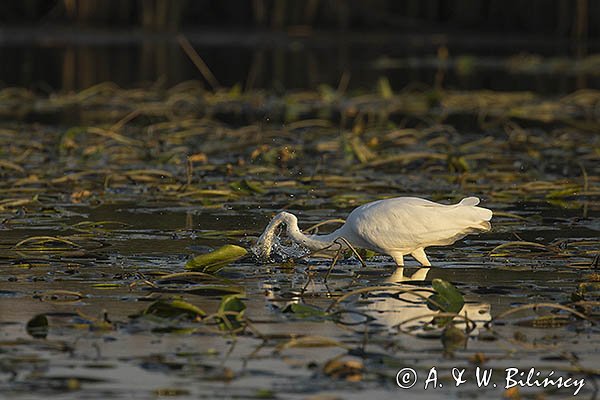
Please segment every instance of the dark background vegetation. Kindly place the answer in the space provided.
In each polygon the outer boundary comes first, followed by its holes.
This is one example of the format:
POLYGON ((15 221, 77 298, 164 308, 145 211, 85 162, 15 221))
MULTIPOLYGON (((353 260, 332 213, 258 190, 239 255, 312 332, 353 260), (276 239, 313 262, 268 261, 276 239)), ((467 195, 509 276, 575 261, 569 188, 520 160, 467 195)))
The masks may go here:
MULTIPOLYGON (((381 75, 390 76, 394 86, 404 86, 411 82, 433 83, 437 71, 426 57, 467 55, 503 57, 524 53, 553 57, 583 58, 597 51, 600 28, 600 3, 586 0, 372 0, 198 0, 23 0, 0 2, 0 86, 23 86, 44 91, 81 89, 105 81, 111 81, 123 86, 138 86, 142 84, 172 85, 185 80, 199 78, 198 70, 181 50, 176 36, 183 32, 223 86, 239 84, 245 89, 264 88, 283 90, 298 88, 314 89, 320 84, 337 85, 344 73, 351 73, 350 87, 371 87, 381 75), (420 65, 402 69, 374 71, 372 64, 382 57, 415 57, 420 65)), ((467 89, 486 88, 498 90, 527 89, 532 80, 526 76, 522 81, 499 74, 488 74, 464 80, 448 78, 455 86, 467 89)), ((565 92, 590 85, 587 79, 564 77, 544 82, 533 90, 565 92)))
POLYGON ((553 35, 558 38, 568 38, 574 35, 597 37, 600 33, 600 3, 586 0, 392 0, 219 0, 200 0, 196 1, 174 0, 23 0, 0 3, 0 18, 4 24, 60 24, 102 27, 131 27, 155 30, 172 30, 208 27, 285 29, 293 26, 302 25, 320 29, 353 29, 368 30, 395 29, 403 31, 424 27, 442 29, 470 29, 487 32, 522 33, 541 35, 553 35))

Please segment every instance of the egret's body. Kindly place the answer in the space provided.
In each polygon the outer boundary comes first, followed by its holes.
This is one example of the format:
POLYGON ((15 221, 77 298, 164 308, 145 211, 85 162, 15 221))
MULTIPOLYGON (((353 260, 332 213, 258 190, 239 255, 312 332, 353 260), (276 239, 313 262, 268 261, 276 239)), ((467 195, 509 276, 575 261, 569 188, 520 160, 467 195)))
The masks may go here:
POLYGON ((363 248, 391 256, 399 267, 404 265, 403 256, 409 254, 426 267, 430 264, 424 251, 425 247, 449 245, 469 234, 490 230, 491 210, 475 206, 479 203, 479 198, 469 197, 454 205, 446 205, 415 197, 400 197, 372 202, 361 206, 353 210, 342 227, 327 235, 305 235, 299 230, 297 218, 292 214, 283 211, 274 217, 259 239, 257 245, 259 255, 268 258, 272 247, 276 229, 282 223, 286 224, 288 236, 297 243, 313 251, 317 251, 330 248, 336 239, 343 238, 354 247, 363 248))

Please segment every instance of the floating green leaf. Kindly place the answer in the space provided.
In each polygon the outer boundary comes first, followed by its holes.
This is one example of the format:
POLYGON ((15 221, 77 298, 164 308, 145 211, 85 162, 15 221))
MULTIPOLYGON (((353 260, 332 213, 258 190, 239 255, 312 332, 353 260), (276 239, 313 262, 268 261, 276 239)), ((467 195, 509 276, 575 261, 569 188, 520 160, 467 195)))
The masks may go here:
POLYGON ((600 301, 600 282, 593 281, 591 282, 586 282, 580 283, 575 291, 571 295, 571 301, 600 301))
POLYGON ((39 314, 34 317, 27 322, 26 328, 27 332, 33 337, 38 339, 42 339, 46 338, 49 330, 48 320, 45 314, 39 314))
POLYGON ((453 324, 449 323, 443 331, 441 338, 442 343, 444 347, 444 351, 447 353, 451 353, 457 350, 466 346, 467 338, 468 338, 464 331, 458 328, 453 324))
POLYGON ((300 318, 310 318, 314 317, 319 318, 327 317, 328 313, 316 307, 310 305, 298 303, 292 303, 285 307, 282 312, 285 313, 292 313, 296 316, 300 318))
POLYGON ((229 264, 239 259, 247 254, 247 250, 239 246, 233 245, 225 245, 212 252, 198 256, 187 262, 185 268, 189 270, 197 270, 201 272, 210 273, 214 274, 229 264))
POLYGON ((368 259, 373 257, 377 255, 377 253, 371 250, 365 249, 358 249, 358 254, 364 259, 368 259))
POLYGON ((118 288, 122 286, 120 283, 97 283, 90 286, 100 289, 111 289, 118 288))
POLYGON ((451 313, 458 313, 464 305, 464 299, 461 293, 450 283, 444 280, 435 278, 432 282, 432 286, 436 293, 430 296, 428 300, 428 308, 435 310, 441 309, 441 311, 451 313))
POLYGON ((71 225, 71 228, 78 231, 89 232, 108 232, 122 228, 130 227, 132 225, 118 221, 112 221, 109 220, 105 221, 84 221, 71 225))
POLYGON ((275 399, 277 398, 276 394, 272 390, 264 388, 257 390, 254 396, 254 398, 259 399, 275 399))
POLYGON ((549 192, 546 196, 547 199, 558 199, 577 195, 578 193, 582 191, 582 188, 578 186, 573 186, 575 187, 570 187, 563 189, 556 190, 549 192))
POLYGON ((232 190, 250 194, 254 193, 259 194, 263 194, 267 191, 257 182, 244 179, 240 181, 230 183, 229 186, 232 190))
POLYGON ((235 295, 230 295, 224 296, 219 306, 218 312, 220 313, 235 312, 243 315, 244 310, 247 308, 241 299, 241 295, 235 295))
POLYGON ((241 321, 246 308, 246 306, 241 299, 242 296, 237 294, 224 296, 219 306, 217 314, 218 314, 221 321, 219 324, 220 329, 225 330, 235 330, 241 328, 241 321))
POLYGON ((302 336, 300 337, 293 337, 288 341, 281 344, 276 347, 277 350, 280 351, 290 348, 304 348, 327 347, 341 347, 339 348, 349 349, 349 347, 344 343, 328 337, 318 336, 302 336))
POLYGON ((163 318, 175 318, 183 316, 194 319, 200 319, 206 315, 204 311, 198 307, 192 304, 182 300, 172 299, 174 300, 158 300, 149 305, 142 313, 144 315, 154 315, 163 318))
POLYGON ((520 320, 515 323, 516 326, 528 327, 540 329, 551 329, 560 328, 568 325, 573 322, 573 319, 566 315, 544 315, 529 319, 520 320))
POLYGON ((513 254, 513 252, 499 252, 499 250, 511 247, 526 248, 537 249, 541 249, 547 251, 553 251, 550 247, 540 243, 524 241, 510 241, 512 242, 507 242, 495 247, 489 254, 492 257, 504 256, 513 254))
MULTIPOLYGON (((60 237, 46 236, 38 236, 34 237, 30 237, 20 241, 13 247, 16 249, 22 248, 26 248, 29 250, 36 250, 38 251, 51 250, 54 248, 51 246, 62 245, 66 245, 66 248, 73 247, 78 248, 82 247, 81 246, 69 240, 60 237)), ((63 248, 62 246, 57 248, 63 248)))
POLYGON ((243 294, 244 292, 243 287, 236 286, 218 285, 196 285, 185 290, 185 293, 197 295, 202 296, 221 296, 235 294, 243 294))

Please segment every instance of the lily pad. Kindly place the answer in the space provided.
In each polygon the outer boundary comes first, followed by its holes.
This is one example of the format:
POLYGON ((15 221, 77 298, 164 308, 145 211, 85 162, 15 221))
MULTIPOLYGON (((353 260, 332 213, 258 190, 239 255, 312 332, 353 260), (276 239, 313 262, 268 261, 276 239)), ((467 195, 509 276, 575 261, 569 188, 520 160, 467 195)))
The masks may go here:
POLYGON ((436 293, 432 295, 428 298, 428 307, 433 310, 439 310, 450 313, 457 313, 464 307, 464 299, 461 293, 450 283, 441 279, 433 279, 432 286, 436 293))
POLYGON ((45 339, 47 336, 49 328, 47 316, 44 314, 39 314, 34 317, 27 322, 26 328, 27 332, 34 338, 39 339, 45 339))
POLYGON ((239 246, 233 245, 225 245, 209 253, 203 254, 196 257, 186 263, 185 268, 191 270, 207 273, 216 273, 229 264, 241 258, 247 254, 247 250, 239 246))
POLYGON ((441 340, 444 347, 444 351, 447 353, 452 353, 455 351, 465 347, 467 342, 467 335, 460 329, 455 326, 451 323, 449 323, 444 330, 442 334, 441 340))

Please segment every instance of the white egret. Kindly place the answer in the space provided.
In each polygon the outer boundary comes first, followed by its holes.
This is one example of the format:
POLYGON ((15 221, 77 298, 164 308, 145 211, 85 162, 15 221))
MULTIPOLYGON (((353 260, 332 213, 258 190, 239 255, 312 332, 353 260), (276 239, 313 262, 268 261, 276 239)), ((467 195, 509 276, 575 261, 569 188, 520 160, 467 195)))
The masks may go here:
POLYGON ((419 198, 409 197, 400 197, 376 201, 360 206, 352 211, 343 226, 330 234, 322 235, 305 235, 299 230, 297 217, 287 212, 281 212, 274 217, 258 240, 256 247, 257 255, 268 260, 272 249, 277 227, 285 223, 288 236, 294 241, 312 251, 331 249, 338 238, 343 238, 354 247, 367 249, 391 256, 399 268, 404 265, 403 256, 409 254, 425 267, 431 265, 424 251, 425 247, 449 245, 469 234, 488 231, 491 227, 489 222, 492 217, 492 211, 481 207, 476 207, 480 200, 475 197, 468 197, 453 205, 446 205, 419 198))

